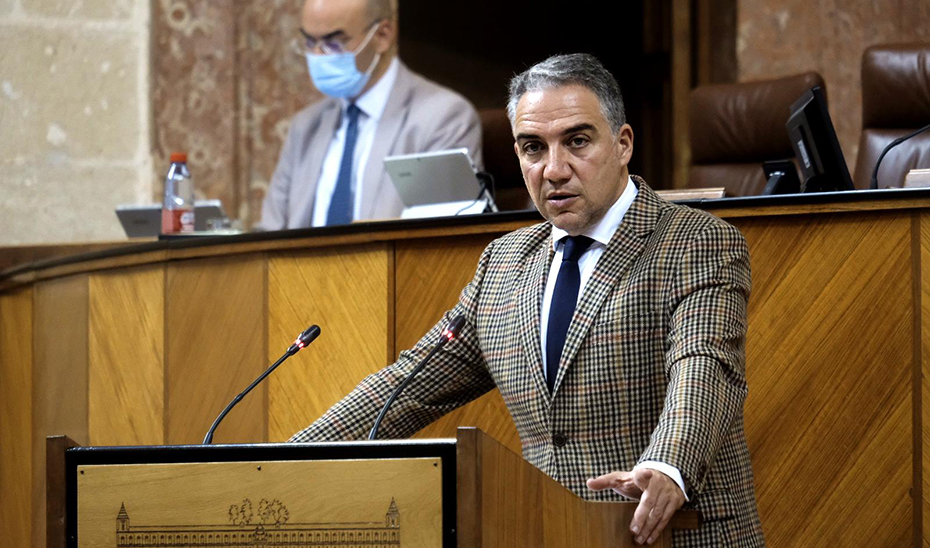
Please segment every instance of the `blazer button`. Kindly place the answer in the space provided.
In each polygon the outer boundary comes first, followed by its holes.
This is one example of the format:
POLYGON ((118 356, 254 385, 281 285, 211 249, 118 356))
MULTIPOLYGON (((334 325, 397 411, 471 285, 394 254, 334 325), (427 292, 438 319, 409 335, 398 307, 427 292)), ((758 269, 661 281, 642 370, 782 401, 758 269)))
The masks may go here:
POLYGON ((560 433, 554 435, 552 440, 555 447, 559 448, 563 447, 566 443, 567 439, 565 435, 560 433))

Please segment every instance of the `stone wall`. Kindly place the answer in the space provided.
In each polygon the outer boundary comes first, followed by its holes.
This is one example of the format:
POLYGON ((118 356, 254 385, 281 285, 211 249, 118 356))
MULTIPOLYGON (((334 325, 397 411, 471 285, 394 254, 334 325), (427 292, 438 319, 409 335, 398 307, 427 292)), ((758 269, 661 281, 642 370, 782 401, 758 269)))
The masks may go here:
POLYGON ((149 0, 0 0, 0 117, 0 245, 123 239, 124 235, 112 209, 118 204, 150 202, 153 185, 149 155, 150 116, 148 51, 149 0))
POLYGON ((877 44, 921 41, 930 43, 930 0, 901 0, 894 2, 883 0, 739 0, 737 52, 740 81, 777 77, 812 70, 819 72, 826 81, 830 113, 851 172, 854 168, 861 128, 861 55, 867 47, 877 44))

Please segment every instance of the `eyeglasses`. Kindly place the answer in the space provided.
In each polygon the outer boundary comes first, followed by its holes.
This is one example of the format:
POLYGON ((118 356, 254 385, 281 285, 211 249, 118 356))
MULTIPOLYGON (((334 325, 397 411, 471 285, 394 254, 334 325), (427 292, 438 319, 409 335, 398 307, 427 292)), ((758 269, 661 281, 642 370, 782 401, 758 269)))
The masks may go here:
MULTIPOLYGON (((295 44, 295 53, 302 55, 309 53, 314 53, 319 49, 324 54, 341 54, 352 50, 347 46, 353 39, 340 30, 326 35, 321 38, 316 38, 310 35, 300 28, 300 32, 302 36, 302 44, 295 44)), ((379 19, 374 21, 364 29, 369 32, 366 37, 365 42, 369 39, 373 29, 377 25, 384 19, 379 19)))

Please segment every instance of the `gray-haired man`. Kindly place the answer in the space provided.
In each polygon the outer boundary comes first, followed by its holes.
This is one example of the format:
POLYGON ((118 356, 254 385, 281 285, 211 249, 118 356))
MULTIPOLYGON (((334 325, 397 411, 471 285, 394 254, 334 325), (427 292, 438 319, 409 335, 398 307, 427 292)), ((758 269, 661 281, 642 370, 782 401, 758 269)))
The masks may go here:
POLYGON ((764 547, 743 426, 743 404, 746 394, 744 347, 750 278, 748 250, 740 232, 715 217, 660 200, 642 179, 628 174, 634 135, 624 118, 622 99, 615 79, 590 55, 551 57, 513 79, 508 106, 521 167, 529 193, 547 222, 510 233, 491 243, 482 255, 473 281, 464 289, 457 305, 414 349, 402 353, 396 363, 362 381, 358 388, 293 440, 361 438, 394 386, 426 353, 449 318, 462 315, 468 320, 455 344, 448 345, 408 388, 382 426, 385 436, 406 437, 445 413, 497 386, 520 434, 524 458, 581 496, 593 500, 641 499, 630 529, 637 543, 652 543, 685 499, 705 517, 700 530, 673 532, 675 547, 764 547))

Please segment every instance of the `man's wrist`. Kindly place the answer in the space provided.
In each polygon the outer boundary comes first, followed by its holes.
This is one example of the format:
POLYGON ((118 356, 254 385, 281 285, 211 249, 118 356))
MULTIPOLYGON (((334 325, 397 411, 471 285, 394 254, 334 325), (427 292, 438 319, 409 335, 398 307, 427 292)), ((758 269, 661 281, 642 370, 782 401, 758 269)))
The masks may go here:
POLYGON ((645 468, 660 472, 667 476, 677 484, 681 491, 686 502, 690 500, 685 487, 683 478, 679 470, 673 466, 659 461, 643 461, 634 466, 634 471, 641 468, 645 468))

